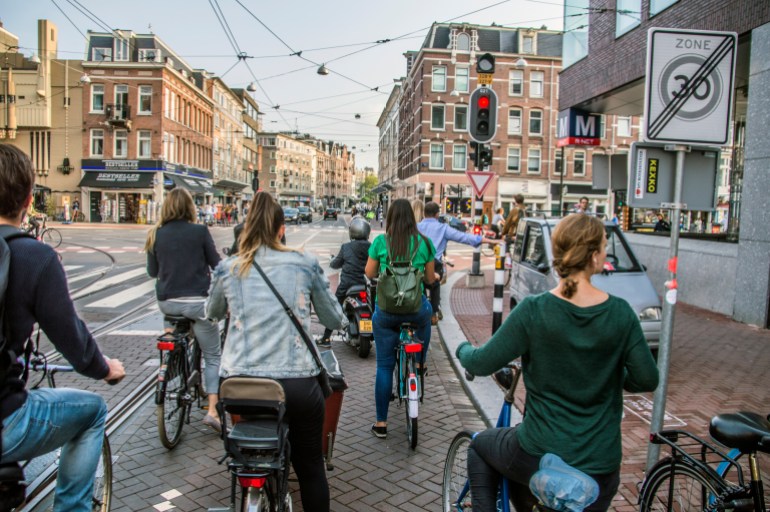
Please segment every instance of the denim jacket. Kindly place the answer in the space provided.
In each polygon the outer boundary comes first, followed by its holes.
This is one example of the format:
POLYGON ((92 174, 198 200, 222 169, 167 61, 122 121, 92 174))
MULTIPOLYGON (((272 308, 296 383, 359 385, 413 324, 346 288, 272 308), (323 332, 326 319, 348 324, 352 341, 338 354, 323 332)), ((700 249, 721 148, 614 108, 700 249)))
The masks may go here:
MULTIPOLYGON (((214 271, 206 307, 207 318, 221 319, 230 307, 230 322, 220 367, 220 376, 247 375, 275 378, 297 378, 314 376, 319 373, 319 368, 297 329, 273 293, 253 266, 243 278, 233 272, 233 267, 239 259, 235 256, 223 260, 214 271)), ((257 262, 308 333, 310 329, 311 302, 322 324, 332 329, 338 329, 347 326, 347 320, 338 302, 330 290, 329 281, 320 266, 316 257, 308 253, 276 251, 268 248, 261 248, 256 255, 257 262)))

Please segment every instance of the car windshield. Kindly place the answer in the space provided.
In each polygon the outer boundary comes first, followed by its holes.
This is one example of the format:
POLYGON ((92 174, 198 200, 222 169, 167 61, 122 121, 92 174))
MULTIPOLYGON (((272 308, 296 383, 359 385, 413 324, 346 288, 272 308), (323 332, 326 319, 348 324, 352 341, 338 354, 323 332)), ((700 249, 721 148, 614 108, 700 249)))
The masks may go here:
POLYGON ((289 215, 297 214, 298 210, 294 208, 285 208, 284 211, 285 214, 291 214, 289 215))
POLYGON ((641 272, 642 268, 629 248, 626 239, 621 235, 618 226, 608 226, 606 228, 606 234, 607 238, 605 270, 612 272, 641 272))
POLYGON ((310 211, 311 210, 307 207, 300 207, 297 209, 301 212, 306 213, 310 211))

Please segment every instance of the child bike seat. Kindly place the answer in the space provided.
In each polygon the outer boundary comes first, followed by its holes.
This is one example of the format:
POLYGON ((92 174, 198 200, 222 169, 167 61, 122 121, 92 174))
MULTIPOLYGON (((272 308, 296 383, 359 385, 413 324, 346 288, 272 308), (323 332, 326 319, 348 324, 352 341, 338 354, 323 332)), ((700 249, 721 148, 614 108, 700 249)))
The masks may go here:
POLYGON ((770 453, 770 421, 758 413, 744 412, 717 415, 711 420, 709 428, 710 435, 717 441, 730 448, 736 448, 745 453, 750 453, 756 451, 770 453))
POLYGON ((266 450, 277 450, 280 446, 280 438, 278 426, 275 419, 266 419, 264 420, 252 420, 235 423, 232 429, 228 434, 229 440, 237 444, 240 449, 266 450))

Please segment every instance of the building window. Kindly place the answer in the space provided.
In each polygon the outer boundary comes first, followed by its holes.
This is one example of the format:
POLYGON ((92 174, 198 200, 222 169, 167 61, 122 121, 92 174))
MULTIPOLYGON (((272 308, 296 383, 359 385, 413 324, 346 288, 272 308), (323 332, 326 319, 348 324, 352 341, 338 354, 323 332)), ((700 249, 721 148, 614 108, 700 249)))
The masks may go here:
POLYGON ((467 131, 468 127, 468 114, 467 116, 468 107, 463 105, 455 105, 454 110, 454 131, 467 131))
POLYGON ((619 116, 617 118, 617 127, 616 132, 619 137, 631 137, 631 117, 619 116))
POLYGON ((508 123, 508 135, 521 135, 521 121, 522 113, 521 109, 517 108, 513 108, 509 110, 508 123))
POLYGON ((514 173, 520 173, 520 163, 521 149, 517 147, 509 147, 507 154, 507 171, 514 173))
POLYGON ((104 84, 93 84, 91 87, 91 112, 104 112, 104 84))
POLYGON ((464 33, 460 33, 457 37, 456 47, 458 51, 470 51, 470 38, 468 34, 464 33))
POLYGON ((432 91, 437 92, 442 92, 446 91, 446 76, 447 70, 446 66, 433 66, 432 71, 432 91))
POLYGON ((453 153, 452 170, 466 170, 467 166, 467 145, 453 145, 453 153))
POLYGON ((129 88, 128 85, 116 85, 114 90, 115 96, 115 104, 120 105, 127 105, 128 103, 129 88))
POLYGON ((444 169, 444 145, 441 143, 432 143, 430 146, 430 160, 429 167, 432 169, 444 169))
POLYGON ((650 17, 654 16, 658 14, 672 5, 678 2, 680 0, 650 0, 650 17))
POLYGON ((619 37, 637 26, 641 24, 641 0, 616 0, 616 25, 615 36, 619 37))
POLYGON ((511 70, 509 73, 509 95, 514 96, 521 96, 523 93, 523 70, 511 70))
POLYGON ((431 111, 432 109, 431 122, 431 130, 444 130, 445 126, 445 105, 433 105, 431 111))
POLYGON ((160 50, 153 48, 147 49, 138 49, 138 58, 139 62, 161 62, 161 54, 160 50))
POLYGON ((602 114, 600 115, 599 128, 598 134, 601 139, 607 138, 606 137, 606 115, 602 114))
POLYGON ((152 132, 149 130, 139 130, 138 133, 138 143, 137 158, 151 158, 151 136, 152 132))
POLYGON ((530 148, 528 151, 527 166, 527 170, 528 174, 540 174, 541 156, 541 149, 537 148, 530 148))
POLYGON ((544 94, 544 71, 532 71, 530 74, 530 97, 537 98, 542 98, 544 94))
POLYGON ((139 114, 152 114, 152 86, 139 86, 139 114))
POLYGON ((543 112, 539 110, 530 110, 529 115, 529 135, 542 135, 542 120, 543 112))
POLYGON ((114 133, 114 158, 127 158, 128 154, 128 134, 127 130, 116 130, 114 133))
POLYGON ((104 157, 104 130, 100 129, 92 129, 90 133, 90 157, 104 157))
POLYGON ((165 90, 164 99, 164 116, 168 118, 169 116, 170 118, 170 100, 171 92, 170 90, 166 88, 165 90))
POLYGON ((92 56, 91 61, 112 61, 112 48, 100 48, 94 47, 96 48, 92 48, 92 56))
POLYGON ((129 41, 125 38, 121 37, 117 37, 114 39, 115 53, 115 61, 129 61, 129 41))
POLYGON ((585 152, 581 151, 576 151, 573 157, 574 163, 573 176, 585 176, 585 152))
POLYGON ((536 52, 534 47, 535 41, 533 36, 522 36, 522 47, 521 52, 527 54, 532 54, 536 52))
POLYGON ((590 0, 570 0, 564 7, 563 27, 564 31, 562 41, 562 61, 563 69, 565 69, 588 55, 589 14, 591 13, 590 0))
POLYGON ((469 68, 465 67, 456 67, 455 86, 455 90, 462 92, 469 92, 469 68))

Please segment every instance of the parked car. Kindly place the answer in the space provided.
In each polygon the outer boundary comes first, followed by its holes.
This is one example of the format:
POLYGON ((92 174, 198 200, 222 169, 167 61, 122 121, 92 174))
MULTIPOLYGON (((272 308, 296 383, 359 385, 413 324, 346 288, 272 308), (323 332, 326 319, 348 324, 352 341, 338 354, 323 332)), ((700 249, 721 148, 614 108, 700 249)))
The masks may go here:
POLYGON ((313 214, 312 209, 306 206, 301 206, 297 208, 299 216, 299 222, 306 222, 310 223, 313 219, 313 214))
MULTIPOLYGON (((619 227, 611 222, 605 222, 607 241, 605 266, 602 272, 592 277, 592 283, 601 290, 626 300, 638 315, 645 336, 653 353, 657 353, 661 327, 662 308, 660 300, 647 274, 646 269, 639 261, 619 227)), ((551 242, 551 234, 559 219, 532 218, 526 217, 519 222, 512 249, 511 264, 510 305, 512 309, 527 296, 543 293, 556 287, 559 278, 553 267, 553 256, 551 242)))
POLYGON ((288 224, 290 223, 299 224, 300 220, 299 219, 299 212, 297 208, 284 208, 285 223, 288 224))
POLYGON ((454 216, 447 214, 439 215, 439 222, 445 223, 449 223, 449 226, 462 232, 466 232, 469 228, 468 224, 466 221, 454 216))
POLYGON ((325 220, 331 218, 335 219, 336 220, 338 215, 338 211, 336 208, 330 207, 325 210, 323 218, 325 220))

